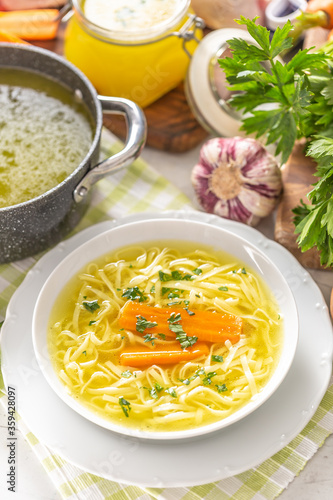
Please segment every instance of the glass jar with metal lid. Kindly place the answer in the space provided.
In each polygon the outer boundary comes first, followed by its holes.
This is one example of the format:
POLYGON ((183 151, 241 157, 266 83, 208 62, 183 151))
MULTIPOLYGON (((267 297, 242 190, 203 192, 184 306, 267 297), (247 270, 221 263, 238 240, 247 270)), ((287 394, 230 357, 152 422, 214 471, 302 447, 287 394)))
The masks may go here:
POLYGON ((73 12, 65 34, 65 57, 85 73, 100 94, 129 98, 144 108, 175 87, 184 79, 190 60, 189 56, 193 53, 202 37, 201 28, 204 23, 190 12, 190 0, 128 0, 121 2, 114 0, 72 0, 73 12))

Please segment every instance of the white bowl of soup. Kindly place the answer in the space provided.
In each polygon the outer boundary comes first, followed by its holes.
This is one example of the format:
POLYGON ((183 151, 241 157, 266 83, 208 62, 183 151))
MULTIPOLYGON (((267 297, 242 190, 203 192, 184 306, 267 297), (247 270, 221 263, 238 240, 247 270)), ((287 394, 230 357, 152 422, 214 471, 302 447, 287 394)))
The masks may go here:
POLYGON ((117 433, 148 439, 181 439, 198 436, 225 428, 253 412, 275 392, 285 377, 293 361, 298 339, 298 317, 293 295, 285 279, 273 262, 256 246, 223 227, 220 219, 212 216, 209 223, 193 216, 181 219, 174 215, 128 220, 91 239, 73 251, 54 269, 41 290, 33 315, 33 341, 37 360, 49 384, 66 404, 92 422, 117 433))

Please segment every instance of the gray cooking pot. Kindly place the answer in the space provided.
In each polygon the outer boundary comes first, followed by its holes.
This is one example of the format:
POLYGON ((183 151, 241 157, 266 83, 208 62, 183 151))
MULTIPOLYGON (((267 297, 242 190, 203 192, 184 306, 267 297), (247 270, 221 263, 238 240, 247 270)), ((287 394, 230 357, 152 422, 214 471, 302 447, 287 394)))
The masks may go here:
POLYGON ((143 112, 137 105, 127 99, 99 96, 90 82, 76 67, 59 56, 49 51, 31 46, 2 43, 0 47, 0 67, 13 67, 35 71, 50 77, 71 89, 78 99, 82 99, 90 112, 95 126, 95 134, 88 154, 72 173, 65 180, 49 191, 29 201, 9 207, 0 208, 0 263, 12 261, 29 256, 46 249, 60 241, 81 219, 89 203, 91 186, 105 176, 115 172, 131 163, 140 153, 146 139, 146 124, 143 112), (125 116, 128 128, 127 141, 123 150, 98 164, 101 131, 103 123, 102 112, 121 114, 125 116))

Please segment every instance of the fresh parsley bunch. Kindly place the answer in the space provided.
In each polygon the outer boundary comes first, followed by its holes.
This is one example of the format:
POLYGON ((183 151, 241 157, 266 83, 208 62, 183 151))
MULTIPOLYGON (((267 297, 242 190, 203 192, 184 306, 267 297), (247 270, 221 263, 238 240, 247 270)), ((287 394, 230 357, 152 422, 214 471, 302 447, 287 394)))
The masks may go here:
POLYGON ((269 31, 264 27, 256 24, 256 19, 250 20, 242 16, 238 23, 246 26, 248 31, 254 40, 253 44, 237 38, 228 41, 233 57, 223 59, 219 61, 234 94, 230 101, 232 107, 243 111, 242 129, 248 134, 253 134, 257 137, 264 137, 266 144, 276 143, 276 155, 281 154, 282 163, 286 162, 290 155, 297 139, 307 138, 310 142, 307 154, 318 162, 317 175, 320 179, 308 196, 311 204, 300 202, 300 206, 294 209, 296 230, 299 244, 303 252, 316 245, 320 253, 321 263, 328 266, 333 266, 333 77, 333 56, 324 50, 310 52, 306 49, 298 51, 285 65, 279 56, 292 47, 293 43, 290 33, 294 26, 288 21, 283 28, 277 28, 271 40, 269 31))

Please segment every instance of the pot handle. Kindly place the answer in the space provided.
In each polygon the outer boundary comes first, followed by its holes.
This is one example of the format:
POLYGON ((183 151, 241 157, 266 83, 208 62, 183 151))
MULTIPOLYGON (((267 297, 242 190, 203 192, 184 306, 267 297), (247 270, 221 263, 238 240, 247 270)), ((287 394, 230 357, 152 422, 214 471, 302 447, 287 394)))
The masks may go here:
POLYGON ((133 102, 127 99, 114 97, 98 96, 104 112, 112 114, 121 114, 125 116, 128 131, 127 134, 127 141, 124 147, 121 151, 101 162, 91 169, 86 174, 76 187, 73 194, 74 199, 78 204, 87 194, 92 185, 107 175, 114 173, 127 166, 135 160, 139 155, 145 143, 146 137, 146 122, 144 114, 140 107, 133 102))

